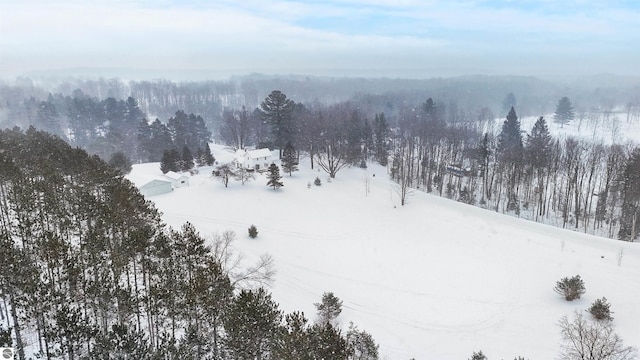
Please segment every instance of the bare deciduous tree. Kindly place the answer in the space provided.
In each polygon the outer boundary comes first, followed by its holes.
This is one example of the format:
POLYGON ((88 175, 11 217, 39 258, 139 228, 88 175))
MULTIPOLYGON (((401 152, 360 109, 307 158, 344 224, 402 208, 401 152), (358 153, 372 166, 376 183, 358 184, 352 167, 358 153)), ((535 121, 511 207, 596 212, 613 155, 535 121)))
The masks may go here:
POLYGON ((611 321, 598 321, 592 322, 584 318, 582 314, 576 311, 573 319, 571 320, 565 315, 558 324, 561 328, 563 340, 562 351, 559 357, 564 360, 629 360, 636 359, 637 351, 634 347, 625 347, 621 338, 614 332, 611 321))
POLYGON ((256 264, 248 267, 243 267, 243 256, 235 251, 233 244, 236 238, 235 232, 231 231, 226 231, 221 234, 214 234, 211 252, 217 263, 219 263, 224 274, 229 277, 233 286, 238 287, 242 289, 255 288, 266 286, 270 286, 276 273, 272 256, 268 254, 262 254, 256 264))

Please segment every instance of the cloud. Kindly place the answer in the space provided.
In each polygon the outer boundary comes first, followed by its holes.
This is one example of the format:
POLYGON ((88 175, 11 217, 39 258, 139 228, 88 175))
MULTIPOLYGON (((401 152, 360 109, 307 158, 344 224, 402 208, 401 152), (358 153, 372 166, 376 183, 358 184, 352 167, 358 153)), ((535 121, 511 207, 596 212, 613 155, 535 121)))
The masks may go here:
POLYGON ((486 68, 518 68, 506 62, 522 61, 522 71, 540 70, 551 61, 570 70, 570 62, 590 54, 600 60, 590 59, 595 71, 617 71, 640 58, 638 48, 634 46, 640 39, 639 10, 622 1, 612 2, 607 8, 594 1, 468 1, 430 1, 404 0, 389 2, 381 0, 271 1, 246 0, 242 2, 231 0, 206 1, 140 0, 136 2, 117 0, 107 2, 94 0, 79 1, 5 0, 0 7, 0 68, 15 73, 33 68, 88 67, 226 68, 235 71, 292 72, 287 69, 336 68, 361 68, 362 64, 390 73, 399 68, 451 68, 454 63, 462 70, 482 65, 486 68))

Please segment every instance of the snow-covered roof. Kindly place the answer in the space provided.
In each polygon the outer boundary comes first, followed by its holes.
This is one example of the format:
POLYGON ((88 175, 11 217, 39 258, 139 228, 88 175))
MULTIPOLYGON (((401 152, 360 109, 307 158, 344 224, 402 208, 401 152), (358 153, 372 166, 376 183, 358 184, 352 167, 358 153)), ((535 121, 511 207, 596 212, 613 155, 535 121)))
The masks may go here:
POLYGON ((236 161, 241 164, 245 161, 246 158, 253 159, 251 160, 262 158, 268 158, 272 156, 271 150, 267 148, 262 148, 260 149, 255 149, 251 150, 239 149, 236 151, 234 156, 236 161))
POLYGON ((164 176, 172 180, 177 180, 183 177, 187 177, 186 175, 177 173, 173 171, 170 171, 166 173, 165 172, 164 176))
POLYGON ((271 150, 267 148, 260 148, 262 149, 257 149, 248 151, 248 156, 249 154, 250 158, 255 159, 259 158, 266 157, 266 158, 271 157, 271 150))

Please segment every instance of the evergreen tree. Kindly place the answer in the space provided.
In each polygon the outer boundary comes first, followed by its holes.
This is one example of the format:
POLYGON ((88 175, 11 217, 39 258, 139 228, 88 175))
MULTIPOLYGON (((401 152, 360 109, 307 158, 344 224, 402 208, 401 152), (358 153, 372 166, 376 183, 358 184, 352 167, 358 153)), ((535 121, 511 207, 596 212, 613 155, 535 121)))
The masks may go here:
MULTIPOLYGON (((162 156, 165 151, 173 147, 173 141, 169 129, 158 119, 157 119, 149 125, 148 133, 149 139, 141 145, 149 155, 149 161, 154 162, 161 161, 162 156)), ((142 138, 147 137, 146 129, 142 125, 139 133, 142 138)))
POLYGON ((345 134, 346 146, 345 150, 346 152, 346 159, 349 164, 356 165, 360 163, 363 158, 362 154, 363 132, 363 123, 358 112, 353 110, 350 117, 343 124, 345 134))
POLYGON ((59 120, 59 115, 55 105, 51 102, 52 98, 51 93, 49 96, 50 101, 42 101, 39 103, 35 121, 35 126, 39 129, 58 135, 62 135, 62 131, 60 127, 59 120))
POLYGON ((264 121, 270 126, 273 137, 274 145, 279 148, 281 157, 283 148, 288 143, 294 143, 295 129, 292 116, 295 105, 294 101, 287 99, 286 95, 280 91, 274 90, 267 96, 260 106, 261 114, 264 121))
POLYGON ((288 172, 291 177, 292 172, 298 170, 298 162, 296 152, 292 144, 291 143, 287 143, 282 154, 282 166, 284 171, 288 172))
POLYGON ((194 166, 194 161, 193 156, 189 148, 190 147, 184 146, 182 150, 181 160, 180 165, 180 170, 184 171, 188 171, 192 169, 194 166))
POLYGON ((253 360, 270 359, 277 347, 277 343, 280 336, 282 315, 277 304, 272 300, 271 295, 261 288, 255 291, 249 290, 242 290, 233 300, 229 306, 224 322, 224 327, 226 334, 225 347, 232 359, 243 360, 253 360))
POLYGON ((119 151, 120 152, 113 153, 108 163, 111 166, 119 171, 123 174, 129 174, 132 169, 132 165, 129 159, 124 153, 119 151))
POLYGON ((523 146, 523 142, 520 123, 513 107, 512 106, 503 124, 501 132, 499 135, 497 149, 500 155, 501 160, 505 162, 509 162, 513 163, 521 161, 523 146))
POLYGON ((633 241, 638 238, 640 231, 640 148, 635 148, 626 163, 623 175, 622 202, 622 209, 620 217, 620 227, 618 235, 619 239, 629 241, 633 241))
POLYGON ((310 332, 309 334, 308 322, 303 313, 299 312, 294 312, 285 316, 285 326, 278 341, 278 345, 274 354, 274 358, 281 360, 314 360, 310 332))
POLYGON ((544 168, 549 164, 551 151, 552 139, 547 126, 545 119, 541 116, 535 123, 530 133, 527 137, 527 144, 526 153, 529 163, 535 168, 544 168))
POLYGON ((342 310, 342 301, 331 292, 324 292, 320 303, 316 303, 313 305, 317 308, 318 322, 322 324, 325 323, 331 323, 338 317, 342 310))
POLYGON ((375 342, 372 336, 365 331, 358 330, 358 328, 351 322, 346 336, 346 340, 348 344, 350 352, 350 359, 359 360, 377 360, 379 355, 378 352, 379 347, 375 342))
POLYGON ((519 204, 517 190, 517 184, 523 169, 522 163, 523 155, 523 143, 519 120, 513 107, 512 107, 508 114, 506 119, 503 124, 501 132, 499 135, 497 147, 498 157, 502 171, 502 174, 507 182, 506 186, 507 204, 506 209, 518 213, 520 209, 519 204))
POLYGON ((201 116, 197 116, 191 113, 187 115, 183 110, 179 110, 167 122, 167 128, 171 135, 174 145, 180 148, 184 146, 188 147, 193 154, 199 146, 203 148, 210 141, 211 133, 205 125, 204 120, 201 116))
POLYGON ((552 157, 552 138, 549 132, 545 119, 541 116, 536 122, 527 138, 525 152, 525 156, 527 163, 531 168, 535 175, 535 181, 537 196, 537 211, 536 216, 543 216, 546 212, 547 203, 546 202, 546 183, 549 175, 547 169, 551 165, 552 157))
POLYGON ((380 113, 375 115, 373 127, 375 154, 376 161, 378 161, 382 166, 386 166, 388 161, 387 139, 389 135, 389 127, 386 121, 384 113, 380 113))
POLYGON ((281 177, 279 167, 273 163, 272 163, 269 168, 269 172, 267 175, 268 180, 267 185, 268 186, 272 186, 274 190, 275 190, 285 185, 281 182, 281 177))
POLYGON ((566 124, 570 123, 575 117, 575 113, 571 102, 568 97, 562 97, 557 104, 556 109, 554 116, 554 122, 561 124, 562 128, 566 124))
POLYGON ((164 174, 170 171, 176 172, 181 170, 181 165, 182 161, 180 153, 175 149, 164 150, 162 157, 160 166, 161 170, 164 174))
POLYGON ((487 360, 487 357, 482 353, 484 352, 480 351, 478 352, 474 352, 469 360, 487 360))
POLYGON ((206 162, 204 152, 201 147, 198 147, 196 151, 196 153, 193 160, 194 160, 195 166, 199 167, 204 166, 206 165, 205 160, 206 162))
POLYGON ((204 162, 207 166, 211 166, 215 163, 215 159, 213 155, 208 142, 205 145, 204 152, 204 156, 205 162, 204 162))
POLYGON ((311 346, 314 360, 315 359, 347 360, 351 354, 349 346, 346 339, 341 335, 341 331, 329 323, 320 323, 312 326, 309 331, 311 340, 311 346))

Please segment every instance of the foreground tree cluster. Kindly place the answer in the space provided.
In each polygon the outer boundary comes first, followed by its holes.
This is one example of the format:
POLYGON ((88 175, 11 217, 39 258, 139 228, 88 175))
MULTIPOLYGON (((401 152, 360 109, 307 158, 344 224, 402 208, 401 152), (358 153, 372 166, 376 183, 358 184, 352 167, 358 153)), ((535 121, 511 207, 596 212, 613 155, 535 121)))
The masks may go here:
POLYGON ((2 332, 5 345, 16 347, 19 359, 25 359, 25 348, 45 359, 280 359, 349 359, 354 353, 353 346, 338 327, 326 323, 309 324, 301 313, 284 315, 264 287, 273 275, 272 261, 266 255, 255 265, 245 268, 239 267, 239 257, 231 251, 234 233, 227 232, 216 236, 209 244, 188 222, 179 230, 167 228, 161 221, 158 213, 120 173, 95 156, 91 157, 83 150, 72 148, 58 137, 31 128, 24 133, 18 130, 0 131, 0 240, 1 246, 0 293, 3 299, 0 315, 7 325, 2 332))

